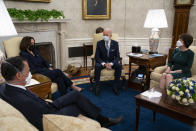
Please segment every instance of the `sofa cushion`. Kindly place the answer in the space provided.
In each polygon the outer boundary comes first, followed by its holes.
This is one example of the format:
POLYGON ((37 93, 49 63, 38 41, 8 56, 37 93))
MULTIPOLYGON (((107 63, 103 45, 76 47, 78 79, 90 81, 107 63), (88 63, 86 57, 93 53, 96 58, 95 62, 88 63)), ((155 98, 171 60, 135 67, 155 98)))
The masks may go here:
POLYGON ((26 119, 25 120, 27 119, 22 115, 22 113, 17 110, 12 106, 6 102, 4 100, 0 99, 0 108, 1 106, 0 111, 0 118, 3 117, 8 116, 17 117, 22 119, 26 119))
POLYGON ((109 130, 105 128, 101 128, 101 126, 95 125, 95 123, 92 124, 93 119, 92 121, 91 119, 91 122, 88 123, 87 121, 82 119, 70 116, 56 115, 44 115, 43 118, 43 127, 45 131, 88 131, 86 130, 93 131, 109 131, 109 130))
MULTIPOLYGON (((100 74, 101 78, 100 76, 100 81, 103 81, 114 80, 115 76, 114 78, 114 70, 102 69, 101 72, 101 76, 100 74)), ((95 69, 91 70, 90 75, 92 77, 94 77, 94 70, 95 69)), ((122 71, 121 76, 125 76, 125 71, 123 68, 122 71)))
POLYGON ((19 46, 22 39, 22 37, 14 37, 8 40, 3 41, 4 47, 6 51, 6 54, 8 58, 11 57, 18 56, 20 52, 19 46))
POLYGON ((89 118, 82 115, 79 115, 78 118, 86 122, 87 123, 88 123, 93 126, 97 128, 100 128, 101 127, 100 123, 94 120, 89 118))
POLYGON ((6 116, 4 117, 0 117, 0 130, 3 131, 39 131, 27 121, 24 119, 22 119, 18 117, 12 116, 14 117, 10 116, 6 116))
POLYGON ((22 131, 39 131, 33 126, 32 126, 20 112, 12 106, 6 102, 4 100, 0 99, 0 130, 5 131, 11 130, 22 131))

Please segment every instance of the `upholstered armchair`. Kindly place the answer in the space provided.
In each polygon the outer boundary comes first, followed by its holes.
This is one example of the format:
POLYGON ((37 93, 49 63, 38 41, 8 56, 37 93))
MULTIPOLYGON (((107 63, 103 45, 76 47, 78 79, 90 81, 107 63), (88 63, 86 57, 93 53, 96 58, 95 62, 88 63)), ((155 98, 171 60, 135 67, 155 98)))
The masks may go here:
MULTIPOLYGON (((94 34, 93 37, 93 55, 91 56, 92 62, 92 68, 93 68, 90 72, 90 81, 91 85, 90 90, 93 90, 94 86, 94 71, 95 61, 94 59, 96 50, 97 42, 103 39, 103 33, 98 33, 100 34, 94 34)), ((105 81, 114 80, 114 70, 110 70, 104 69, 101 71, 100 81, 105 81)), ((121 78, 122 82, 123 80, 122 84, 122 88, 125 89, 125 81, 126 81, 125 77, 125 73, 124 69, 122 69, 121 78)), ((112 33, 112 40, 118 41, 118 34, 112 33)), ((122 58, 119 59, 121 59, 120 62, 122 65, 122 58)))
MULTIPOLYGON (((6 55, 8 58, 11 57, 18 56, 20 52, 20 48, 18 47, 20 47, 20 43, 22 39, 22 37, 14 37, 8 40, 3 41, 3 43, 6 55)), ((51 88, 51 92, 53 93, 57 91, 58 87, 56 83, 52 83, 51 88)), ((38 78, 42 77, 42 79, 47 80, 45 79, 49 79, 49 78, 40 74, 37 74, 33 75, 34 80, 35 79, 38 78)), ((37 79, 37 81, 41 81, 38 79, 37 79)))
MULTIPOLYGON (((156 67, 152 73, 151 72, 150 80, 151 78, 150 83, 150 88, 157 87, 161 86, 159 85, 161 76, 164 71, 166 70, 167 66, 159 66, 161 67, 156 67)), ((193 64, 191 69, 192 77, 188 78, 189 79, 195 80, 196 82, 196 46, 190 46, 189 49, 191 49, 195 54, 193 64)))

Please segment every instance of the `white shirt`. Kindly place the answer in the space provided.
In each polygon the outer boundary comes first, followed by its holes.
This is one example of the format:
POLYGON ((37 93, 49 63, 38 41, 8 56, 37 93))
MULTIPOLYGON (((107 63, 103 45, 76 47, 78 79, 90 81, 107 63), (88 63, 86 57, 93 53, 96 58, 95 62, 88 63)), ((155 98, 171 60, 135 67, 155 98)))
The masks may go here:
POLYGON ((20 85, 16 85, 8 83, 7 84, 11 86, 12 86, 23 89, 24 90, 26 90, 25 86, 20 85))

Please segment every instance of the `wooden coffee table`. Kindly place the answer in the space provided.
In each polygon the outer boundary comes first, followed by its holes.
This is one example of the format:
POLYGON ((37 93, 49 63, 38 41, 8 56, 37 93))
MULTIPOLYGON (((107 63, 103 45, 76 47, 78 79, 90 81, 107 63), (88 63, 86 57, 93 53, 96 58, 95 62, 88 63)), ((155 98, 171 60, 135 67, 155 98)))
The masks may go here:
POLYGON ((155 118, 156 112, 163 114, 180 121, 193 126, 196 121, 196 104, 187 106, 183 105, 181 105, 176 101, 171 99, 170 96, 167 95, 165 90, 158 88, 153 88, 147 91, 153 90, 162 93, 162 96, 159 98, 149 98, 140 94, 139 94, 135 96, 136 100, 136 130, 138 130, 139 125, 140 107, 141 106, 150 109, 154 112, 153 115, 153 119, 155 122, 155 118))

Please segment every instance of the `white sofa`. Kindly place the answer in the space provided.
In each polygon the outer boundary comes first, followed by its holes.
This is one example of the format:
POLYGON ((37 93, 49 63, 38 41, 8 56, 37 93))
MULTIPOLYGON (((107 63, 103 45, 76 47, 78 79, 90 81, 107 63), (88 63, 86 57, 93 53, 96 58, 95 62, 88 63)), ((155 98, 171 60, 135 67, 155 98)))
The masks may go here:
MULTIPOLYGON (((53 115, 49 114, 51 115, 44 115, 43 118, 43 127, 44 131, 110 131, 110 130, 105 128, 101 128, 100 124, 98 122, 81 115, 77 116, 79 117, 75 117, 60 115, 53 115)), ((0 99, 0 131, 38 131, 38 129, 28 122, 26 118, 22 115, 23 114, 6 102, 4 100, 0 99)))

